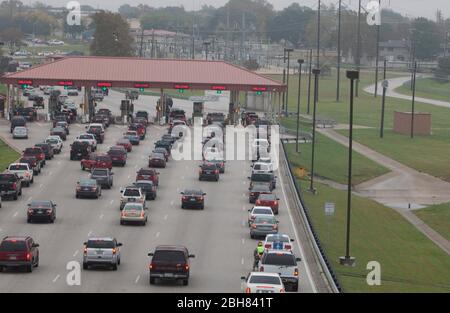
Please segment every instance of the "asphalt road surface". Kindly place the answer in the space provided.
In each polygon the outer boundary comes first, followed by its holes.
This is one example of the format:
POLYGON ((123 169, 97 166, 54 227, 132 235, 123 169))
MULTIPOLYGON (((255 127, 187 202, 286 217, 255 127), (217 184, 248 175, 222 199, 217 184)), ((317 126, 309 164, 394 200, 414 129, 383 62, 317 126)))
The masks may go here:
MULTIPOLYGON (((120 188, 133 183, 138 169, 147 165, 147 159, 153 148, 153 143, 166 133, 166 127, 149 126, 147 138, 128 155, 128 162, 125 168, 114 168, 114 187, 110 190, 103 190, 100 200, 75 199, 75 185, 77 181, 90 175, 80 169, 80 161, 69 161, 69 146, 76 136, 84 131, 84 125, 76 124, 71 126, 70 135, 64 145, 63 152, 48 163, 30 188, 24 188, 22 197, 17 201, 3 201, 3 206, 0 210, 0 237, 11 235, 31 235, 40 246, 40 266, 30 274, 10 270, 0 274, 0 292, 236 292, 241 292, 241 277, 251 271, 253 260, 253 252, 258 241, 250 239, 247 223, 247 210, 253 206, 248 203, 247 192, 251 167, 249 161, 232 161, 227 163, 226 173, 222 175, 219 183, 198 181, 198 161, 170 161, 167 168, 160 170, 160 184, 156 201, 149 201, 149 223, 145 226, 120 226, 119 221, 120 213, 119 208, 120 188), (149 286, 148 253, 161 244, 184 244, 196 258, 191 261, 191 279, 187 287, 171 283, 149 286), (82 263, 83 243, 90 236, 113 236, 123 243, 121 264, 118 271, 92 269, 88 271, 81 270, 81 286, 69 286, 66 282, 66 277, 69 272, 66 268, 67 262, 74 261, 82 263), (52 200, 58 205, 56 224, 26 224, 26 206, 32 200, 52 200), (188 187, 198 187, 207 193, 205 211, 181 210, 179 192, 188 187)), ((9 131, 9 122, 0 121, 0 134, 20 150, 43 140, 49 134, 50 123, 29 123, 30 138, 26 140, 12 140, 9 131)), ((294 224, 287 206, 286 195, 279 181, 276 192, 280 199, 280 233, 286 233, 295 238, 294 224)), ((300 275, 299 292, 316 292, 315 286, 311 280, 307 264, 303 261, 299 265, 300 275)), ((125 126, 112 126, 106 131, 105 144, 99 145, 99 151, 107 151, 126 130, 125 126)), ((108 107, 117 115, 122 95, 112 91, 98 107, 108 107)), ((154 116, 156 97, 141 97, 135 105, 135 110, 147 110, 154 116)), ((208 104, 206 110, 212 108, 226 112, 228 105, 226 100, 215 104, 208 104)), ((175 106, 192 111, 192 103, 175 99, 175 106)), ((294 250, 296 256, 302 257, 301 244, 296 240, 294 250)))

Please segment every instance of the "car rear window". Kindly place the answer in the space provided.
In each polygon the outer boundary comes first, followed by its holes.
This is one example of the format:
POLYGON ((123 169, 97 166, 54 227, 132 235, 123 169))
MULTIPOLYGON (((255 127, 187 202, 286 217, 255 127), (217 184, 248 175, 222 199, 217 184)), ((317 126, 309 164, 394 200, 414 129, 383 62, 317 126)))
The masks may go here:
POLYGON ((99 175, 106 176, 107 174, 107 170, 97 169, 95 169, 92 173, 92 175, 97 175, 101 176, 99 175))
POLYGON ((266 214, 271 215, 272 213, 272 211, 268 209, 254 209, 253 212, 253 214, 266 214))
POLYGON ((5 181, 14 181, 16 180, 16 176, 13 174, 0 174, 0 180, 5 181))
POLYGON ((4 252, 8 252, 13 251, 11 252, 27 251, 27 247, 25 241, 16 241, 4 240, 0 245, 0 251, 4 252))
POLYGON ((140 197, 140 193, 139 190, 135 189, 126 189, 124 193, 124 196, 131 197, 140 197))
POLYGON ((124 151, 116 149, 111 149, 113 150, 109 150, 108 154, 113 155, 123 155, 124 153, 124 151))
POLYGON ((21 171, 28 170, 28 166, 26 165, 11 165, 9 168, 9 170, 14 171, 21 171))
POLYGON ((149 183, 136 183, 136 186, 142 189, 151 189, 153 185, 151 182, 147 182, 149 183))
POLYGON ((110 240, 89 240, 87 243, 87 248, 102 249, 110 249, 114 248, 114 242, 110 240))
POLYGON ((289 242, 289 238, 284 236, 269 236, 266 240, 269 242, 289 242))
POLYGON ((153 257, 153 261, 173 262, 185 262, 185 254, 181 251, 164 251, 160 250, 162 251, 156 251, 153 257))
POLYGON ((203 165, 202 168, 204 170, 213 170, 217 169, 217 166, 213 164, 209 165, 203 165))
POLYGON ((281 282, 279 277, 271 276, 266 276, 256 275, 252 275, 250 279, 250 283, 255 284, 266 284, 281 285, 281 282))
POLYGON ((103 162, 107 162, 111 161, 110 157, 108 156, 97 156, 96 160, 99 161, 103 162))
POLYGON ((294 256, 292 254, 280 253, 270 253, 264 255, 262 261, 263 264, 268 265, 276 265, 291 266, 295 266, 296 264, 294 256))
POLYGON ((253 181, 268 182, 270 182, 272 180, 272 176, 267 174, 254 174, 251 176, 251 180, 253 181))
POLYGON ((42 150, 39 148, 29 148, 25 149, 24 153, 27 154, 38 154, 42 153, 42 150))
POLYGON ((153 175, 156 173, 152 170, 142 170, 137 174, 142 175, 153 175))
POLYGON ((275 219, 271 217, 257 216, 255 220, 256 225, 257 224, 261 224, 259 223, 263 224, 267 223, 268 224, 274 224, 276 223, 275 219))
POLYGON ((263 194, 259 196, 259 200, 266 201, 271 201, 276 199, 274 195, 272 194, 263 194))

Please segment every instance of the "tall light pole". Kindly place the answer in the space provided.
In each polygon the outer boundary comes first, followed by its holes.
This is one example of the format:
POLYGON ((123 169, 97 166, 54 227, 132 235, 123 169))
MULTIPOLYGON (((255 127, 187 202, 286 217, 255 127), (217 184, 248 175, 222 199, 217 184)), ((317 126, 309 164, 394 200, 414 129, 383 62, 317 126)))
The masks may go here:
POLYGON ((314 50, 310 49, 309 54, 309 69, 308 94, 307 111, 307 115, 311 114, 310 113, 311 92, 312 76, 312 67, 313 51, 314 50))
MULTIPOLYGON (((358 15, 357 35, 357 57, 356 55, 357 61, 356 59, 357 64, 357 68, 358 72, 360 70, 361 54, 361 10, 362 8, 361 4, 361 0, 359 0, 358 15)), ((359 79, 360 78, 356 79, 356 88, 355 97, 358 97, 359 95, 359 79)))
MULTIPOLYGON (((379 49, 380 37, 380 33, 381 25, 377 25, 377 35, 376 54, 376 63, 375 82, 375 90, 374 97, 377 97, 378 89, 378 80, 379 62, 379 49)), ((379 0, 379 7, 381 10, 381 0, 379 0)))
MULTIPOLYGON (((286 83, 286 48, 284 48, 283 53, 283 85, 287 84, 286 83)), ((282 111, 283 113, 285 109, 284 108, 286 101, 286 93, 285 91, 282 95, 282 109, 280 113, 279 111, 280 115, 282 111)))
POLYGON ((299 78, 298 93, 297 112, 297 123, 296 142, 296 152, 299 153, 299 139, 300 121, 300 112, 301 92, 301 88, 302 70, 302 66, 304 62, 303 58, 298 60, 299 68, 299 78))
POLYGON ((316 68, 312 71, 314 75, 315 82, 314 95, 313 116, 313 123, 312 130, 313 134, 312 143, 311 169, 310 187, 308 191, 314 194, 316 193, 316 189, 314 187, 315 164, 315 154, 316 132, 316 116, 318 97, 318 83, 319 77, 321 70, 316 68))
POLYGON ((354 82, 359 79, 359 71, 350 70, 345 74, 350 81, 350 111, 349 138, 349 144, 348 167, 348 174, 347 197, 347 220, 346 243, 346 253, 344 257, 340 257, 340 264, 347 266, 355 266, 355 258, 350 256, 350 231, 352 195, 352 163, 353 141, 353 122, 354 100, 354 82))
POLYGON ((339 0, 338 11, 338 39, 337 48, 338 52, 337 61, 337 81, 336 98, 336 102, 340 102, 340 80, 341 60, 341 18, 342 0, 339 0))
POLYGON ((413 84, 412 102, 411 115, 412 113, 411 120, 411 138, 414 138, 414 131, 415 113, 415 102, 416 84, 417 65, 417 61, 414 62, 413 75, 413 81, 412 86, 413 84))
POLYGON ((380 138, 383 138, 384 136, 384 127, 385 109, 385 105, 386 93, 388 86, 388 82, 386 79, 386 75, 387 61, 385 58, 384 62, 383 79, 383 87, 382 106, 381 117, 380 134, 380 138))
POLYGON ((206 60, 208 60, 208 51, 209 53, 208 49, 210 44, 211 46, 211 42, 204 42, 203 45, 205 46, 206 60))
POLYGON ((287 48, 289 49, 285 49, 287 53, 287 76, 286 83, 287 87, 286 91, 285 108, 285 115, 287 118, 288 114, 289 94, 289 86, 290 68, 290 53, 294 51, 292 48, 287 48))
MULTIPOLYGON (((321 0, 318 0, 318 6, 317 25, 317 52, 316 69, 320 69, 320 32, 321 12, 321 0)), ((316 94, 317 100, 318 102, 318 93, 319 83, 318 80, 315 84, 316 94)))

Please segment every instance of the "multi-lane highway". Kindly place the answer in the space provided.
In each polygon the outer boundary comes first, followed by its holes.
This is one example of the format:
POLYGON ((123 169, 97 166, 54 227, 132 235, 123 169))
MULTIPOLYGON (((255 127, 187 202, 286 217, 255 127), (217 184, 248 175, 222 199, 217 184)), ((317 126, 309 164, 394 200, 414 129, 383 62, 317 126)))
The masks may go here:
MULTIPOLYGON (((114 187, 110 190, 104 190, 99 200, 75 199, 75 185, 78 180, 88 177, 88 173, 80 170, 80 161, 69 161, 69 146, 76 136, 84 132, 84 125, 73 124, 62 153, 47 163, 41 175, 37 176, 31 188, 24 188, 22 197, 17 201, 3 201, 3 206, 0 210, 0 237, 11 235, 31 235, 40 245, 40 266, 30 274, 16 271, 7 271, 0 274, 0 292, 7 292, 240 292, 241 282, 240 277, 252 270, 253 254, 257 241, 250 239, 247 223, 247 210, 253 206, 248 203, 248 179, 251 169, 248 161, 227 161, 226 173, 222 175, 220 182, 199 182, 198 177, 198 161, 170 161, 167 168, 161 170, 157 201, 149 201, 149 223, 145 226, 121 226, 119 222, 120 213, 119 206, 120 188, 133 183, 138 169, 148 165, 147 159, 153 148, 153 143, 167 132, 166 127, 155 125, 148 127, 148 137, 128 155, 128 162, 125 168, 114 168, 114 187), (191 264, 191 277, 189 285, 185 287, 169 283, 149 286, 148 261, 147 253, 160 244, 184 244, 196 257, 191 264), (71 261, 82 261, 83 243, 90 236, 105 236, 115 236, 122 244, 122 262, 118 271, 92 269, 81 273, 81 286, 69 286, 66 282, 66 264, 71 261), (26 224, 26 205, 32 200, 52 200, 58 205, 56 224, 26 224), (180 204, 180 191, 187 187, 198 187, 207 193, 205 211, 182 210, 180 204)), ((282 181, 275 191, 280 199, 280 233, 286 233, 296 239, 294 253, 303 260, 299 265, 300 278, 299 292, 315 292, 316 288, 301 247, 303 243, 298 240, 282 181)), ((50 123, 29 123, 30 136, 28 140, 12 140, 9 131, 9 123, 3 120, 0 124, 0 134, 20 150, 44 140, 49 133, 50 123)), ((112 125, 106 132, 105 143, 99 146, 100 151, 107 151, 124 133, 126 126, 112 125)), ((110 108, 115 115, 119 113, 121 94, 112 91, 97 108, 110 108)), ((154 117, 156 98, 142 96, 135 104, 135 110, 146 110, 154 117)), ((207 104, 206 111, 213 110, 227 112, 228 106, 225 100, 219 103, 207 104)), ((189 115, 192 110, 192 102, 176 100, 174 106, 185 109, 189 115)))

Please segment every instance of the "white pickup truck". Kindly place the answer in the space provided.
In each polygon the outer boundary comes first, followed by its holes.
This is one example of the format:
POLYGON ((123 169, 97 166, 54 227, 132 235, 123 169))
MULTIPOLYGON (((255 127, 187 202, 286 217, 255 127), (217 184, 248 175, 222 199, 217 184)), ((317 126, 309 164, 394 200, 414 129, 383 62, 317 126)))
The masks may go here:
POLYGON ((22 184, 28 187, 34 182, 34 180, 33 169, 31 168, 30 167, 28 163, 11 163, 7 169, 7 172, 15 174, 22 180, 22 184))
POLYGON ((297 292, 298 290, 299 272, 298 268, 297 263, 301 261, 301 258, 296 258, 292 251, 280 250, 266 250, 260 260, 259 265, 259 271, 266 273, 272 273, 279 274, 284 285, 287 291, 289 287, 289 290, 297 292))

